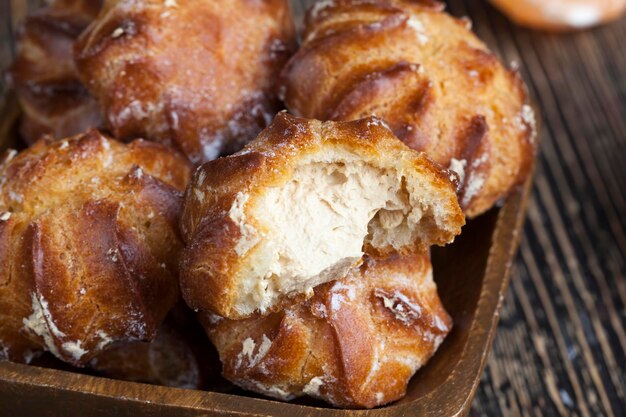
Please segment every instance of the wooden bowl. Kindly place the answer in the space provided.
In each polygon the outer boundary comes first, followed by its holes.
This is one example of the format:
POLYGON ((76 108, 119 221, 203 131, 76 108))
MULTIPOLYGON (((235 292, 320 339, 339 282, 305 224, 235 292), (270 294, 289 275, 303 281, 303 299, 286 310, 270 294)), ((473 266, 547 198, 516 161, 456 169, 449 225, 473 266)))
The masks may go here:
MULTIPOLYGON (((469 222, 453 244, 433 251, 434 276, 444 305, 454 320, 453 329, 436 354, 411 380, 405 398, 393 404, 372 410, 343 410, 331 408, 320 402, 301 400, 296 403, 286 403, 254 396, 219 392, 187 390, 120 381, 63 370, 0 361, 0 415, 58 416, 79 411, 81 416, 271 416, 404 416, 408 415, 431 416, 462 416, 468 413, 494 337, 501 307, 509 282, 509 274, 521 233, 532 175, 524 184, 517 188, 502 205, 469 222)), ((19 111, 15 99, 9 94, 0 107, 0 151, 14 144, 19 111)), ((295 10, 303 11, 302 3, 295 10)))
MULTIPOLYGON (((67 371, 0 361, 0 415, 56 416, 61 411, 81 410, 83 416, 230 416, 267 416, 271 415, 292 416, 398 416, 405 415, 436 416, 460 416, 468 413, 494 337, 500 310, 509 282, 509 273, 521 232, 531 181, 530 177, 502 205, 469 222, 452 245, 432 250, 434 275, 443 304, 454 320, 454 327, 434 357, 411 380, 405 398, 393 404, 373 410, 342 410, 330 408, 318 402, 285 403, 268 399, 206 391, 178 389, 114 380, 67 371)), ((9 96, 0 112, 0 151, 14 143, 15 127, 19 112, 14 98, 9 96)))

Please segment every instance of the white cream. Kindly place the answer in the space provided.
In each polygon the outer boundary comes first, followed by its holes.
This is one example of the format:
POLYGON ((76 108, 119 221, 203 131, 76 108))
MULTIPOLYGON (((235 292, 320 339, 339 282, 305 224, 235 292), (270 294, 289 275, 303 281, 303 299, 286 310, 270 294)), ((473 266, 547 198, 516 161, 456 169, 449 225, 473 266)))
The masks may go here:
MULTIPOLYGON (((400 239, 397 243, 402 246, 415 237, 407 228, 405 218, 411 214, 407 193, 401 187, 402 180, 395 171, 384 171, 360 162, 338 162, 332 163, 312 161, 297 167, 291 179, 284 185, 267 189, 248 213, 262 223, 262 230, 257 230, 246 222, 243 208, 247 201, 247 196, 239 194, 229 213, 230 218, 239 226, 242 237, 235 248, 238 255, 243 255, 260 242, 261 248, 257 248, 259 258, 240 292, 245 298, 242 304, 250 306, 250 312, 259 304, 262 311, 273 305, 281 295, 295 293, 311 293, 310 288, 345 275, 350 268, 360 263, 364 241, 372 233, 373 244, 381 246, 393 245, 399 231, 400 239), (379 230, 371 230, 370 225, 375 217, 374 228, 379 230), (388 241, 392 234, 394 241, 388 241)), ((418 221, 422 213, 417 213, 418 221)))

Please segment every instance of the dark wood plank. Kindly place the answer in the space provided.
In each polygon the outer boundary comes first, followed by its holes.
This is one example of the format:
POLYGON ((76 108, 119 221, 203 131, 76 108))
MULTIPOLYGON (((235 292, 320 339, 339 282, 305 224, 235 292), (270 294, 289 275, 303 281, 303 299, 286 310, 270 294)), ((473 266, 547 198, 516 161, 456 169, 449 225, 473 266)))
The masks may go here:
POLYGON ((511 289, 506 299, 493 349, 473 406, 472 416, 546 416, 569 415, 592 416, 626 416, 626 291, 626 220, 626 192, 626 48, 623 43, 626 35, 626 19, 596 29, 565 35, 546 34, 517 27, 485 2, 469 1, 449 1, 449 11, 458 16, 468 15, 474 21, 474 30, 507 62, 516 61, 542 114, 543 126, 537 176, 524 235, 513 273, 511 289))

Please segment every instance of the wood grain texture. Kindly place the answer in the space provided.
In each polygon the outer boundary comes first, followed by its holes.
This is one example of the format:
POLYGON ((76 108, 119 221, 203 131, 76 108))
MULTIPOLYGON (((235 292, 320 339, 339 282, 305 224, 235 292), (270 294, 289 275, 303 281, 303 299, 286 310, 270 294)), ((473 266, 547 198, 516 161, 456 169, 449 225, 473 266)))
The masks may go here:
POLYGON ((458 16, 468 15, 474 23, 474 29, 505 62, 517 62, 542 115, 543 125, 536 179, 520 249, 512 274, 510 290, 505 301, 494 345, 472 408, 471 416, 626 416, 626 232, 626 192, 626 45, 626 18, 597 29, 565 35, 546 34, 517 27, 484 1, 448 1, 448 10, 458 16))

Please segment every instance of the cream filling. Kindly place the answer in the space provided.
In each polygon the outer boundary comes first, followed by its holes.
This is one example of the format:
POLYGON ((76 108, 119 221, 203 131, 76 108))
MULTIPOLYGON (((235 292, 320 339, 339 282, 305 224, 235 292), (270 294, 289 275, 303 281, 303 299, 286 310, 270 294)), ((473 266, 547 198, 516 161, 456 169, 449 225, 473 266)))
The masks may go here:
POLYGON ((344 276, 350 268, 361 262, 364 242, 369 241, 376 247, 402 247, 414 241, 418 235, 417 225, 422 217, 422 210, 415 204, 411 204, 401 175, 396 170, 384 170, 359 161, 328 162, 311 160, 296 168, 291 179, 281 186, 268 188, 252 207, 245 211, 257 220, 258 230, 245 222, 244 209, 247 198, 239 195, 229 214, 240 226, 243 241, 236 247, 239 256, 255 248, 239 292, 240 296, 237 308, 240 313, 247 314, 257 309, 265 311, 284 295, 299 293, 312 293, 312 288, 322 283, 344 276))

